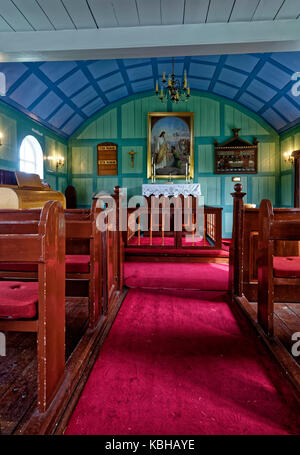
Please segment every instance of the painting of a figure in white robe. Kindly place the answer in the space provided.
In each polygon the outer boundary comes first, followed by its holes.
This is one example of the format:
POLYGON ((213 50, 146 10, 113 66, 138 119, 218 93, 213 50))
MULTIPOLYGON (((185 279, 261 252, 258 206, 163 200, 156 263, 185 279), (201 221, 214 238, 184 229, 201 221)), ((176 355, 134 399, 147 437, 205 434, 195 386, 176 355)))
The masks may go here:
POLYGON ((148 164, 151 163, 151 172, 155 172, 156 177, 169 177, 184 178, 191 175, 193 168, 193 152, 192 148, 193 140, 193 113, 149 113, 149 122, 148 153, 150 152, 152 156, 148 157, 148 164))

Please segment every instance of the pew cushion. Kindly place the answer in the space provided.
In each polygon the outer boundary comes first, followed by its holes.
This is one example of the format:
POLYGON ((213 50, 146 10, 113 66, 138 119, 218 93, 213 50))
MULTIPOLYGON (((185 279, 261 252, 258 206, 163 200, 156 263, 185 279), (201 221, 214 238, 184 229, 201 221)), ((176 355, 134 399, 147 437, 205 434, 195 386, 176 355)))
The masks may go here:
POLYGON ((90 256, 88 255, 66 255, 66 272, 69 273, 89 273, 90 269, 90 256))
POLYGON ((18 319, 33 318, 37 315, 38 295, 38 282, 30 282, 4 281, 0 281, 0 319, 18 319))
POLYGON ((291 256, 289 257, 274 257, 273 260, 274 276, 280 278, 288 277, 291 278, 296 277, 300 277, 300 257, 296 256, 291 256))
MULTIPOLYGON (((89 273, 90 263, 90 255, 66 255, 66 273, 89 273)), ((0 263, 0 270, 4 271, 25 272, 37 272, 37 264, 31 263, 0 263)))

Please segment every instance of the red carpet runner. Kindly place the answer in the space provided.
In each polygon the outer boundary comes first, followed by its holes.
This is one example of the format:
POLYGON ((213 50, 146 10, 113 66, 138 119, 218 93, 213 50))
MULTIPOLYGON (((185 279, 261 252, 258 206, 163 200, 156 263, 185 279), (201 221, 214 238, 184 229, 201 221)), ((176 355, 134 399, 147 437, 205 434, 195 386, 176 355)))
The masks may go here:
POLYGON ((228 274, 229 268, 228 264, 214 263, 171 263, 129 262, 125 264, 125 283, 128 287, 139 288, 170 289, 220 290, 228 290, 228 274))
POLYGON ((220 292, 131 289, 127 296, 105 343, 67 428, 66 434, 148 435, 245 434, 298 434, 300 427, 297 411, 273 364, 261 346, 248 332, 248 326, 240 328, 226 301, 226 294, 220 292))

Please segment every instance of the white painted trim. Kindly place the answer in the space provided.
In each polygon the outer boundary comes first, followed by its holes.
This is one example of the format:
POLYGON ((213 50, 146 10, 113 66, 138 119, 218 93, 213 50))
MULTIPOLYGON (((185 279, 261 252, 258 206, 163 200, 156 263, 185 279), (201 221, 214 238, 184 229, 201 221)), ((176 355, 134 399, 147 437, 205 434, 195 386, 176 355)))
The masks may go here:
POLYGON ((106 28, 102 29, 53 31, 15 32, 0 32, 0 61, 21 61, 95 59, 153 57, 166 56, 222 54, 234 53, 296 51, 300 51, 300 20, 278 20, 276 21, 258 21, 248 22, 192 24, 161 26, 106 28))

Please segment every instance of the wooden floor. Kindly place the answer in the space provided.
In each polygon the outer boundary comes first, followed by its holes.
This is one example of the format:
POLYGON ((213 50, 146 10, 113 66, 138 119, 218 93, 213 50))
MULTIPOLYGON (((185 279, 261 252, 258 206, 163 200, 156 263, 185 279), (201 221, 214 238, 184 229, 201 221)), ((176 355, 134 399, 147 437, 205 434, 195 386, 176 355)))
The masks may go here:
MULTIPOLYGON (((296 341, 292 341, 292 334, 296 332, 300 332, 300 303, 275 303, 274 320, 274 335, 277 336, 280 341, 285 347, 291 355, 291 348, 294 342, 296 341)), ((257 303, 250 302, 252 307, 257 311, 257 303)), ((300 365, 300 356, 298 357, 293 357, 296 362, 300 365)))
MULTIPOLYGON (((0 434, 5 435, 14 433, 30 411, 36 402, 37 386, 36 340, 36 335, 31 333, 13 333, 11 332, 6 334, 6 357, 0 357, 0 434)), ((84 298, 74 298, 66 303, 66 359, 67 360, 79 341, 86 329, 88 317, 88 300, 84 298)))

